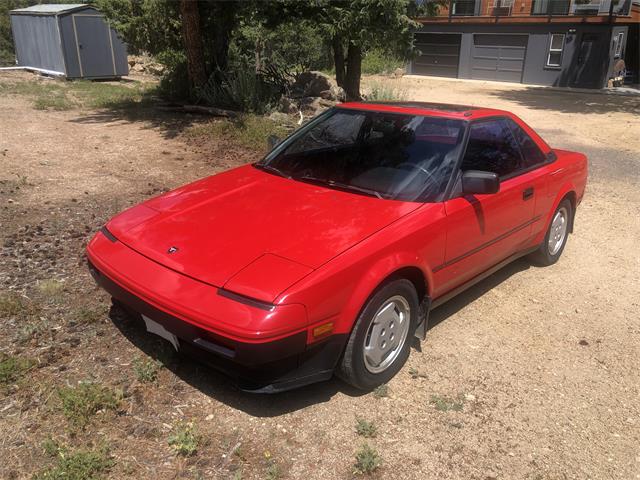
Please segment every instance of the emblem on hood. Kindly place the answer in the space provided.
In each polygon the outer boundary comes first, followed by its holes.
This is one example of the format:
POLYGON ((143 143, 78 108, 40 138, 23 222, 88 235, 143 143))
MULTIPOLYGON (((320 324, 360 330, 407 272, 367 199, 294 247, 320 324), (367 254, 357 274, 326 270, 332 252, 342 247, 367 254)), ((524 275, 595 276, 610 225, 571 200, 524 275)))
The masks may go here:
POLYGON ((171 246, 167 251, 168 254, 172 254, 178 251, 178 247, 174 246, 171 246))

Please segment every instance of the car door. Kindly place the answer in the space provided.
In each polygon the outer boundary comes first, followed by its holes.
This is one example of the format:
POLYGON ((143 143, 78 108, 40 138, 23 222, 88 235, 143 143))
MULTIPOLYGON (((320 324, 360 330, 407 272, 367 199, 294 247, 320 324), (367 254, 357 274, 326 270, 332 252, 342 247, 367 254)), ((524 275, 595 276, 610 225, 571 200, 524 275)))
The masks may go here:
POLYGON ((436 268, 433 274, 437 276, 438 295, 445 293, 488 269, 521 249, 530 240, 532 223, 534 218, 537 181, 539 175, 535 172, 523 173, 525 165, 520 147, 506 117, 477 120, 470 125, 467 146, 461 163, 459 176, 469 169, 497 173, 501 181, 499 193, 482 195, 464 195, 461 191, 459 181, 450 199, 444 203, 447 217, 447 238, 444 264, 436 268))

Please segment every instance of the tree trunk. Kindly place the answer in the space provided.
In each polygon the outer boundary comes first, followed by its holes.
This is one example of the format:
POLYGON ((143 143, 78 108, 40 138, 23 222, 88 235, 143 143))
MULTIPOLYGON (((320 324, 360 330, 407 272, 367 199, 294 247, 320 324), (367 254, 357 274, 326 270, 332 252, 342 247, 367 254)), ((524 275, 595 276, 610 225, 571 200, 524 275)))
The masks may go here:
POLYGON ((360 46, 350 43, 347 51, 346 70, 343 87, 345 91, 348 100, 361 100, 360 89, 362 54, 362 50, 360 46))
POLYGON ((237 14, 239 6, 239 2, 235 1, 226 1, 224 2, 212 2, 206 5, 212 10, 214 17, 214 37, 213 48, 215 67, 221 71, 226 71, 228 64, 228 55, 231 38, 231 34, 237 23, 237 14))
POLYGON ((345 68, 344 49, 341 38, 338 36, 333 36, 332 41, 333 57, 336 74, 336 81, 338 86, 342 87, 344 86, 345 68))
POLYGON ((207 82, 207 77, 204 59, 204 53, 200 28, 200 17, 198 0, 180 0, 180 9, 182 20, 182 28, 183 42, 187 59, 187 67, 190 84, 192 88, 197 88, 202 86, 207 82))

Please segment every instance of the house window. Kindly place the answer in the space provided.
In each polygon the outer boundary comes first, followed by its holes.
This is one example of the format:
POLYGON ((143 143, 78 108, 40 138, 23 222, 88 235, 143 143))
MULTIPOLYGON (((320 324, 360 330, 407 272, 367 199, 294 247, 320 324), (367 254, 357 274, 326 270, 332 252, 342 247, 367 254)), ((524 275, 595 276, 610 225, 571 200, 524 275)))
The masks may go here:
POLYGON ((617 36, 615 43, 615 58, 620 58, 622 54, 622 49, 624 37, 624 33, 620 32, 617 36))
POLYGON ((560 67, 561 65, 563 49, 564 48, 565 34, 551 34, 550 39, 548 55, 546 65, 548 67, 560 67))

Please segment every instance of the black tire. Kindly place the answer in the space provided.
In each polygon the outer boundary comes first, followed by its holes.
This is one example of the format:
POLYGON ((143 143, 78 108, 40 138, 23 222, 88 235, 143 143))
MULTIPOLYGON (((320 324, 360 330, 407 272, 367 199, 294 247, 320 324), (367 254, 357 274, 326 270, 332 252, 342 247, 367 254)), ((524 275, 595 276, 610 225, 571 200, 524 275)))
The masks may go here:
POLYGON ((419 317, 419 301, 414 285, 407 279, 397 279, 388 282, 377 289, 367 302, 360 314, 352 331, 336 373, 345 382, 359 389, 368 391, 387 382, 398 373, 405 363, 409 355, 411 344, 419 317), (366 337, 370 326, 376 314, 388 300, 398 296, 404 298, 409 307, 409 316, 408 332, 402 346, 391 363, 382 371, 378 373, 372 373, 365 364, 364 351, 366 337))
POLYGON ((570 233, 572 229, 573 219, 573 207, 569 199, 564 198, 560 203, 554 213, 543 242, 540 246, 530 257, 532 262, 540 266, 549 266, 555 264, 562 254, 567 242, 570 233), (562 243, 557 251, 553 252, 550 250, 549 241, 552 234, 553 226, 553 220, 559 212, 563 210, 566 212, 566 219, 567 223, 566 230, 562 243))

